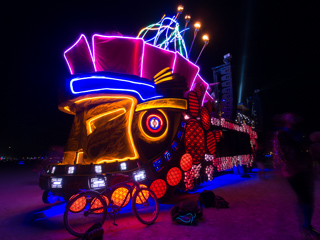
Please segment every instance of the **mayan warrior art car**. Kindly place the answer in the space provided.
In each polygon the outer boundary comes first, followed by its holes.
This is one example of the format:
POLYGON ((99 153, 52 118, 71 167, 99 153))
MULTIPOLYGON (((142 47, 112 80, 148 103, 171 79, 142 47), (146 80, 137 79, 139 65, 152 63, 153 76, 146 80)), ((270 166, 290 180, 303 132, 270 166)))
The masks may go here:
POLYGON ((170 195, 175 188, 187 190, 204 181, 213 180, 215 171, 223 171, 242 164, 250 165, 253 159, 252 150, 257 134, 247 125, 238 125, 227 121, 216 114, 215 103, 209 92, 209 85, 200 75, 200 68, 188 59, 186 48, 179 31, 164 39, 162 43, 158 44, 164 31, 158 31, 157 35, 150 40, 146 39, 146 33, 150 28, 166 29, 177 26, 175 19, 165 17, 158 23, 146 28, 136 37, 113 36, 94 34, 90 46, 85 35, 81 35, 75 43, 63 53, 71 75, 67 81, 66 98, 59 106, 60 111, 74 115, 74 122, 64 152, 63 163, 48 166, 47 173, 40 176, 40 187, 44 190, 43 201, 48 202, 50 196, 61 196, 67 199, 81 189, 97 189, 111 185, 124 179, 128 174, 133 174, 138 181, 150 187, 160 199, 170 195), (169 43, 174 43, 179 51, 169 50, 169 43), (142 167, 139 171, 138 164, 142 167))

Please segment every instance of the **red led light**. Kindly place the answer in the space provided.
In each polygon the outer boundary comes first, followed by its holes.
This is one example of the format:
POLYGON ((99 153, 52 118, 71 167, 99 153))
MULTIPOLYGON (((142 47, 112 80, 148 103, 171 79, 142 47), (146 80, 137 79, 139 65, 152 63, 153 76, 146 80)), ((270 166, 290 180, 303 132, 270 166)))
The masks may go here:
POLYGON ((158 199, 162 197, 163 197, 166 192, 167 188, 166 182, 165 181, 161 179, 156 179, 158 180, 153 181, 151 185, 150 184, 150 189, 153 191, 158 199))
POLYGON ((195 92, 194 91, 190 91, 188 95, 188 107, 190 112, 193 117, 194 117, 198 116, 199 110, 199 103, 198 98, 195 92))
POLYGON ((207 147, 210 154, 214 154, 216 149, 216 141, 213 133, 212 132, 208 132, 207 135, 207 147))
POLYGON ((209 130, 211 124, 210 120, 210 116, 209 112, 206 107, 202 107, 201 109, 200 116, 202 125, 205 130, 209 130))
POLYGON ((183 171, 187 171, 191 169, 193 160, 192 161, 192 156, 189 154, 188 153, 184 154, 181 158, 180 162, 180 166, 183 171))
POLYGON ((195 91, 197 96, 199 97, 197 98, 201 98, 202 94, 202 90, 198 82, 195 87, 195 91))
POLYGON ((199 164, 204 159, 205 149, 205 135, 200 123, 196 120, 192 119, 187 122, 187 123, 184 141, 186 152, 190 154, 192 156, 193 160, 193 164, 199 164))
POLYGON ((180 181, 182 176, 181 170, 179 168, 175 167, 172 168, 168 171, 166 179, 167 179, 168 184, 172 186, 176 186, 180 181))

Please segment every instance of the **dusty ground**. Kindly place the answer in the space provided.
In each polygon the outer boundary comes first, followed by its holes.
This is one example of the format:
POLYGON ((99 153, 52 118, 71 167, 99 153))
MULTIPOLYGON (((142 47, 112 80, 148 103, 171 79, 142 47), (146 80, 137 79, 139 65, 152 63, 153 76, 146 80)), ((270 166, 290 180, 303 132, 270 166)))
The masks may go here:
MULTIPOLYGON (((295 211, 295 196, 284 179, 279 178, 275 172, 270 171, 266 180, 259 179, 256 173, 250 174, 251 178, 240 178, 239 175, 229 174, 214 178, 212 182, 203 184, 191 193, 185 194, 176 192, 171 203, 161 205, 161 211, 158 219, 155 224, 146 227, 135 219, 131 214, 125 214, 117 220, 118 228, 107 221, 104 225, 104 239, 188 239, 238 239, 283 239, 298 239, 298 223, 295 211), (216 194, 224 197, 230 204, 230 208, 218 210, 214 208, 204 209, 204 216, 197 226, 188 226, 178 225, 172 222, 170 216, 170 208, 176 203, 184 199, 197 199, 199 192, 205 189, 213 190, 216 194)), ((38 186, 38 180, 37 173, 32 171, 31 167, 19 166, 12 168, 7 168, 0 165, 0 189, 1 193, 0 208, 0 240, 15 239, 75 239, 64 229, 62 214, 55 214, 63 212, 64 205, 45 205, 41 199, 42 192, 38 186)), ((316 183, 316 206, 313 224, 316 229, 320 230, 320 183, 319 178, 316 183)))

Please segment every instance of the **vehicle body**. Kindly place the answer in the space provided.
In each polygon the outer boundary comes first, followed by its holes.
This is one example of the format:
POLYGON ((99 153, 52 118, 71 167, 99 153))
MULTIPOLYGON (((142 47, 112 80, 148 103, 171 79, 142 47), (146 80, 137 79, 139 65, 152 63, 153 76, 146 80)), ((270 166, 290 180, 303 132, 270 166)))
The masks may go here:
POLYGON ((111 173, 112 177, 106 181, 108 186, 125 179, 124 175, 134 174, 137 180, 149 187, 160 199, 170 195, 175 188, 187 190, 204 181, 212 180, 216 171, 223 171, 239 165, 251 165, 257 134, 249 125, 238 125, 219 117, 217 113, 214 99, 210 95, 209 85, 199 74, 199 67, 177 52, 166 50, 146 43, 143 39, 119 36, 96 35, 92 36, 92 49, 85 36, 81 35, 74 45, 64 53, 71 75, 67 81, 65 99, 59 106, 60 111, 74 115, 74 122, 64 152, 63 163, 49 165, 46 173, 40 176, 40 187, 45 190, 44 199, 49 192, 68 199, 80 189, 98 189, 94 182, 98 175, 111 173), (137 166, 137 162, 143 166, 140 171, 137 166))

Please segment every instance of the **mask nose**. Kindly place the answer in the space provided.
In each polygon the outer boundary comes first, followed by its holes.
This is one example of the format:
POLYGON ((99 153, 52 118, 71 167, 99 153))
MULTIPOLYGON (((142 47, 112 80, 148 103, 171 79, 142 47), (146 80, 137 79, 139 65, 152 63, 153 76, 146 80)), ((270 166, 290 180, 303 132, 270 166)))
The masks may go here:
MULTIPOLYGON (((113 95, 102 95, 104 96, 84 97, 74 102, 77 111, 72 132, 69 137, 68 141, 67 146, 72 146, 69 141, 77 141, 79 146, 83 149, 83 155, 82 159, 76 157, 75 162, 88 164, 93 163, 113 162, 118 161, 133 160, 139 158, 135 145, 133 141, 131 129, 133 116, 137 101, 133 96, 113 95)), ((70 152, 71 149, 66 149, 65 152, 70 152)))

